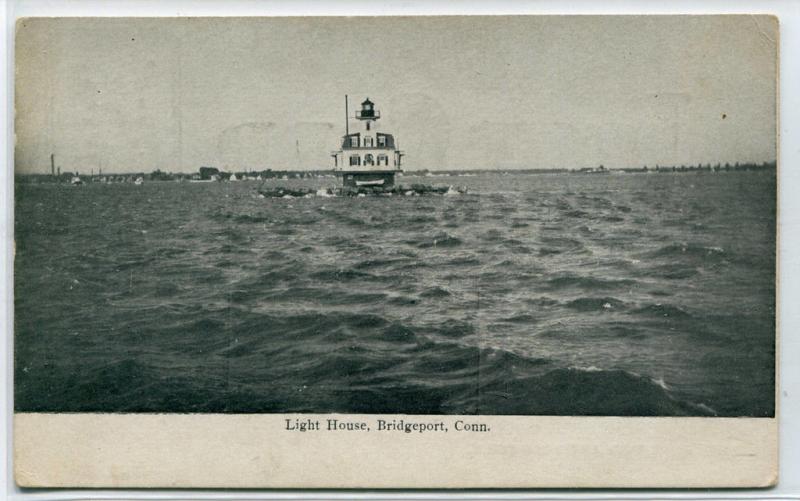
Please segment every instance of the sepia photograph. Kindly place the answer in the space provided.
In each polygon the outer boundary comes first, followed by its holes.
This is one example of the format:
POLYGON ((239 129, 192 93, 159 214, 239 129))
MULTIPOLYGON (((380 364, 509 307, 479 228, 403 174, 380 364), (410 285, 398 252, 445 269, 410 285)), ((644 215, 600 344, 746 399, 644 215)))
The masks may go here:
POLYGON ((776 266, 778 22, 772 15, 706 16, 520 16, 213 18, 22 18, 16 24, 14 204, 14 410, 19 413, 286 415, 281 430, 352 429, 493 433, 480 416, 548 416, 774 418, 776 414, 776 266), (371 421, 329 418, 333 415, 372 415, 371 421), (438 426, 435 417, 464 416, 438 426))

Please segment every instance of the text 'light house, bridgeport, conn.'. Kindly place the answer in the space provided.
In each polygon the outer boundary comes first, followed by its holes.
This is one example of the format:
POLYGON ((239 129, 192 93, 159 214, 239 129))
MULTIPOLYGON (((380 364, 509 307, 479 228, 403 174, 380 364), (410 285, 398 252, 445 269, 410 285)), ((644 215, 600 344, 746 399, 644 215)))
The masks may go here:
POLYGON ((361 103, 361 109, 356 112, 354 117, 358 122, 361 130, 350 133, 350 119, 348 107, 348 99, 345 95, 346 130, 342 140, 341 149, 330 154, 334 159, 334 170, 338 176, 342 177, 343 186, 352 188, 369 187, 376 189, 389 188, 394 187, 395 175, 400 172, 401 160, 403 153, 396 148, 395 140, 392 134, 376 131, 376 125, 380 117, 380 111, 376 110, 373 102, 368 98, 361 103))

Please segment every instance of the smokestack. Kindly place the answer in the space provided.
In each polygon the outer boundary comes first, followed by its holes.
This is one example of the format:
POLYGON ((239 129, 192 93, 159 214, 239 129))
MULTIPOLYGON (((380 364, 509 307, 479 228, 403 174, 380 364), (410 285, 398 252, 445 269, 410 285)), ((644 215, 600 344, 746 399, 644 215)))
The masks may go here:
POLYGON ((51 170, 51 176, 55 176, 55 175, 54 154, 52 152, 50 156, 51 170))

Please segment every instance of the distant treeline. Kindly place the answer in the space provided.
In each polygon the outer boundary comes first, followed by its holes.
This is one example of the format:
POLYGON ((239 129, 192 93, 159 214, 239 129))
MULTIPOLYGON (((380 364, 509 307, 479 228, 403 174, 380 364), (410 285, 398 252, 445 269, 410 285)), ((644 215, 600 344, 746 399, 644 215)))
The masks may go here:
POLYGON ((445 176, 456 176, 474 174, 474 175, 483 174, 498 174, 503 173, 526 174, 546 174, 569 173, 570 169, 560 168, 562 169, 510 169, 471 169, 431 170, 427 169, 411 170, 405 170, 403 175, 412 176, 426 176, 430 175, 445 176))
POLYGON ((258 171, 250 171, 226 172, 214 167, 200 167, 198 174, 193 175, 193 179, 206 180, 218 179, 219 180, 229 180, 235 177, 237 180, 252 179, 297 179, 321 177, 333 177, 334 175, 331 169, 319 170, 275 170, 269 169, 258 171))
POLYGON ((595 167, 548 169, 473 169, 451 170, 431 170, 427 169, 415 170, 407 170, 403 173, 410 176, 479 174, 546 174, 569 173, 592 173, 615 172, 637 173, 648 172, 686 172, 709 171, 719 172, 724 171, 743 171, 776 169, 776 162, 753 163, 753 162, 741 163, 737 162, 733 164, 727 163, 684 165, 676 165, 664 166, 660 165, 625 168, 607 168, 602 165, 595 167))
POLYGON ((709 171, 717 172, 726 171, 747 171, 776 169, 776 162, 770 162, 754 163, 750 162, 742 163, 737 162, 733 164, 727 163, 722 164, 718 163, 714 164, 707 163, 707 164, 686 165, 674 166, 676 165, 666 166, 656 165, 652 167, 644 166, 640 168, 629 168, 611 169, 614 170, 632 173, 639 172, 647 172, 651 171, 658 172, 686 172, 709 171))
POLYGON ((273 170, 228 172, 212 167, 201 167, 197 173, 175 173, 163 171, 157 169, 149 173, 142 172, 134 173, 122 173, 108 174, 100 173, 60 172, 56 175, 46 174, 15 174, 16 182, 33 183, 73 183, 77 178, 84 182, 111 183, 132 183, 139 179, 143 181, 186 181, 241 180, 284 179, 298 179, 322 177, 334 177, 332 170, 289 171, 291 170, 277 171, 273 170))
MULTIPOLYGON (((200 167, 197 173, 171 173, 157 169, 151 172, 105 174, 100 173, 60 172, 56 175, 48 174, 17 174, 14 179, 19 183, 72 183, 77 177, 83 182, 117 183, 134 182, 138 179, 149 181, 187 181, 293 179, 335 177, 331 169, 309 170, 276 170, 268 169, 256 171, 251 170, 247 171, 227 172, 214 167, 200 167)), ((491 169, 406 170, 402 173, 406 176, 452 176, 522 174, 538 175, 545 174, 591 174, 616 172, 637 173, 704 172, 751 171, 776 169, 776 162, 744 163, 737 162, 733 164, 728 163, 664 166, 660 165, 629 168, 607 168, 603 166, 566 169, 491 169)))

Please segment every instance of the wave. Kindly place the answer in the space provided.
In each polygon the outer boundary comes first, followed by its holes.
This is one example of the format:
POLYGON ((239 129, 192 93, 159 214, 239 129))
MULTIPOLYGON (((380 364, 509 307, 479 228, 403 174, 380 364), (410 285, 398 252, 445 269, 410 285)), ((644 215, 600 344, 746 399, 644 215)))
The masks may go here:
POLYGON ((468 408, 477 414, 490 412, 499 414, 574 415, 653 416, 699 416, 714 415, 713 409, 703 404, 696 404, 676 397, 662 383, 620 369, 606 370, 591 367, 586 369, 570 368, 555 369, 542 374, 481 386, 473 395, 463 396, 456 403, 460 406, 468 408))
POLYGON ((571 218, 587 218, 591 216, 592 215, 588 212, 582 210, 576 209, 572 209, 567 211, 566 212, 565 210, 564 215, 571 218))
POLYGON ((670 263, 646 267, 633 272, 637 275, 644 277, 653 277, 662 278, 670 280, 681 280, 691 278, 699 274, 701 270, 696 266, 683 263, 670 263))
POLYGON ((411 242, 420 248, 431 248, 435 247, 442 248, 450 248, 459 246, 463 244, 463 241, 457 237, 448 234, 443 232, 431 237, 427 237, 422 241, 413 241, 411 242))
POLYGON ((405 257, 391 258, 377 258, 367 259, 360 261, 354 265, 354 269, 370 269, 390 267, 400 264, 406 264, 411 262, 410 256, 403 256, 405 257))
POLYGON ((538 255, 542 257, 545 257, 551 255, 556 255, 561 254, 566 251, 560 249, 548 247, 541 247, 539 250, 538 255))
POLYGON ((445 289, 441 287, 436 286, 426 289, 420 293, 420 297, 427 298, 438 298, 447 297, 451 295, 451 293, 445 289))
MULTIPOLYGON (((581 252, 585 251, 584 244, 579 240, 566 237, 557 237, 545 236, 540 239, 540 241, 543 245, 564 251, 577 252, 581 252)), ((563 231, 563 227, 558 229, 563 231)))
POLYGON ((481 260, 475 257, 469 256, 459 256, 454 258, 447 261, 446 264, 449 266, 475 266, 481 264, 481 260))
POLYGON ((272 218, 264 216, 256 216, 248 214, 240 214, 231 217, 235 223, 239 223, 248 224, 255 223, 272 222, 272 218))
POLYGON ((377 305, 384 301, 388 297, 386 292, 361 292, 335 288, 329 284, 321 286, 301 286, 297 285, 285 290, 275 290, 262 293, 260 297, 266 303, 273 302, 277 305, 284 302, 306 301, 310 303, 329 306, 336 305, 362 305, 367 307, 377 305))
POLYGON ((670 257, 691 258, 703 260, 715 260, 724 258, 726 254, 725 250, 721 247, 717 246, 709 246, 691 242, 679 242, 669 244, 653 251, 643 254, 647 257, 654 258, 670 257))
POLYGON ((523 313, 515 315, 502 319, 506 322, 513 323, 519 323, 525 325, 532 325, 536 323, 539 319, 533 315, 526 313, 523 313))
POLYGON ((572 274, 563 274, 547 280, 547 285, 552 289, 556 290, 568 288, 576 288, 593 290, 628 288, 638 285, 636 281, 631 279, 621 279, 603 278, 572 274))
POLYGON ((593 311, 600 311, 618 309, 625 304, 621 301, 612 297, 582 297, 568 302, 564 305, 571 309, 584 312, 593 311))
POLYGON ((430 216, 420 215, 416 215, 418 216, 413 216, 408 218, 405 222, 408 224, 420 225, 436 223, 437 221, 436 217, 430 216))
MULTIPOLYGON (((126 412, 152 412, 167 408, 172 412, 310 412, 322 405, 331 412, 384 413, 664 416, 709 415, 714 412, 707 405, 690 403, 675 396, 668 383, 617 369, 583 368, 554 368, 551 360, 487 346, 466 345, 464 340, 476 332, 472 323, 452 320, 425 326, 414 326, 376 314, 338 312, 258 315, 234 308, 218 309, 216 320, 200 319, 189 325, 176 325, 159 333, 164 337, 183 335, 181 343, 171 345, 172 349, 211 354, 203 366, 205 384, 199 385, 190 370, 163 366, 145 357, 127 358, 92 369, 80 369, 78 385, 64 381, 52 394, 53 398, 25 405, 29 409, 91 412, 111 407, 126 412), (268 356, 270 364, 258 363, 268 356), (217 386, 222 385, 227 389, 221 393, 217 386), (245 366, 257 372, 242 371, 245 366)), ((44 381, 32 379, 25 373, 19 382, 34 387, 44 381)))
POLYGON ((379 281, 384 281, 392 278, 382 275, 378 275, 351 268, 338 268, 336 269, 327 269, 310 273, 309 277, 314 280, 325 282, 347 282, 363 280, 372 282, 379 281))
POLYGON ((633 311, 634 313, 642 315, 678 319, 688 319, 693 318, 691 314, 678 306, 668 304, 656 303, 644 306, 633 311))

